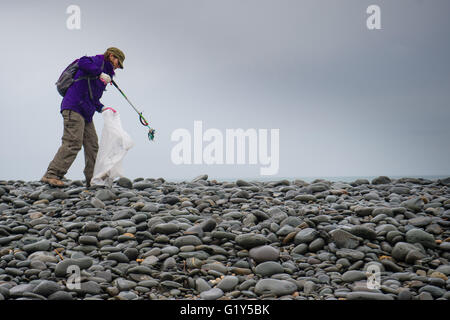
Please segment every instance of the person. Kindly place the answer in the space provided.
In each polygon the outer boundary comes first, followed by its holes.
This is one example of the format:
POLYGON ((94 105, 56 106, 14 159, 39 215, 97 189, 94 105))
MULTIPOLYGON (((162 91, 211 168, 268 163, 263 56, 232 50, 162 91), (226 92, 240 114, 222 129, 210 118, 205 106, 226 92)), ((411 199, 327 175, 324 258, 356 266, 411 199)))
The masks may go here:
POLYGON ((111 108, 106 108, 99 100, 102 96, 107 84, 111 82, 117 68, 123 69, 123 64, 125 57, 124 53, 120 49, 113 47, 109 47, 105 53, 93 56, 87 56, 81 57, 78 61, 78 70, 74 76, 74 80, 80 77, 92 77, 89 79, 83 79, 79 81, 75 81, 68 89, 62 101, 60 111, 62 115, 64 124, 64 128, 61 145, 47 169, 41 181, 55 187, 64 187, 65 185, 62 180, 74 161, 79 151, 84 148, 85 163, 84 174, 86 181, 86 187, 90 187, 90 182, 92 178, 98 149, 98 139, 93 121, 93 116, 96 111, 100 113, 107 110, 116 111, 111 108))

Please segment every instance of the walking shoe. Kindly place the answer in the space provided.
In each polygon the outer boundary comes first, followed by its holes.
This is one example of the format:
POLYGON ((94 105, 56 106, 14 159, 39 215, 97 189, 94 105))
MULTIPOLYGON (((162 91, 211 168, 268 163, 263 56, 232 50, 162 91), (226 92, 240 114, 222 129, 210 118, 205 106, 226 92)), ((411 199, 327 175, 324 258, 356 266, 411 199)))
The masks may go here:
POLYGON ((63 187, 65 186, 64 182, 58 179, 54 178, 48 178, 44 176, 43 178, 42 176, 41 182, 47 183, 52 186, 57 187, 63 187))

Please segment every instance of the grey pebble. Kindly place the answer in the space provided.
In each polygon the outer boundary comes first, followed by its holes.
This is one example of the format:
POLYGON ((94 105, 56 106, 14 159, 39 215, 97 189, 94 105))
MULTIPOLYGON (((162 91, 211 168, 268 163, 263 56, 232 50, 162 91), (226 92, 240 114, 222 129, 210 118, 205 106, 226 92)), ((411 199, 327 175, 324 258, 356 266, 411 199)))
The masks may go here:
POLYGON ((435 240, 434 236, 428 233, 423 230, 416 228, 414 228, 406 232, 406 241, 410 243, 419 243, 426 247, 430 248, 434 248, 435 246, 435 240))
POLYGON ((211 287, 208 283, 207 281, 202 278, 197 278, 195 281, 196 290, 201 293, 202 292, 207 291, 211 289, 211 287))
POLYGON ((98 233, 97 238, 101 240, 108 239, 112 239, 118 235, 118 231, 116 228, 108 227, 104 227, 106 228, 102 228, 98 233))
POLYGON ((29 253, 35 252, 38 251, 46 251, 50 249, 51 245, 50 241, 46 240, 41 240, 36 242, 28 244, 23 246, 23 250, 29 253))
POLYGON ((249 249, 260 246, 266 244, 267 240, 263 235, 259 234, 249 233, 251 234, 242 234, 235 237, 235 240, 237 244, 245 248, 249 249))
POLYGON ((218 283, 217 288, 221 289, 224 292, 230 291, 234 289, 238 284, 239 283, 239 279, 235 276, 226 276, 218 283))
POLYGON ((273 275, 274 274, 281 273, 285 270, 284 269, 280 264, 274 261, 267 261, 257 265, 255 269, 255 273, 262 276, 263 277, 269 277, 273 275))
POLYGON ((302 230, 297 233, 294 239, 294 243, 296 244, 305 243, 309 243, 313 241, 316 237, 318 234, 318 233, 315 229, 311 228, 307 228, 302 230))
POLYGON ((351 292, 346 296, 347 300, 394 300, 394 298, 390 295, 386 294, 369 292, 362 291, 360 292, 351 292))
POLYGON ((264 245, 266 246, 263 246, 255 247, 249 250, 249 256, 254 259, 257 263, 261 262, 270 261, 274 261, 278 260, 280 254, 279 249, 276 248, 272 246, 264 245))
POLYGON ((69 292, 63 291, 57 291, 48 296, 48 300, 69 300, 69 301, 73 300, 73 296, 69 292))
POLYGON ((255 293, 259 295, 266 294, 272 294, 276 296, 281 296, 291 294, 297 290, 297 286, 293 283, 289 281, 285 280, 271 279, 262 279, 257 282, 255 289, 255 293))
POLYGON ((66 259, 62 261, 61 261, 56 265, 55 270, 54 272, 56 277, 64 277, 68 276, 68 268, 70 272, 70 269, 74 268, 74 266, 78 267, 80 269, 86 269, 90 267, 93 263, 93 259, 87 257, 86 258, 74 259, 66 259))
POLYGON ((342 276, 342 280, 345 282, 353 282, 361 280, 367 279, 366 273, 363 271, 353 270, 345 272, 342 276))
POLYGON ((205 291, 201 292, 200 295, 200 299, 207 300, 216 300, 220 298, 224 295, 224 292, 219 288, 212 288, 212 289, 205 291))
POLYGON ((180 247, 190 245, 196 246, 202 244, 202 242, 197 236, 191 235, 185 235, 187 236, 182 236, 175 239, 174 244, 175 246, 180 247))
POLYGON ((61 285, 60 285, 53 281, 45 280, 44 280, 33 289, 33 293, 35 293, 46 297, 60 290, 61 290, 61 285))

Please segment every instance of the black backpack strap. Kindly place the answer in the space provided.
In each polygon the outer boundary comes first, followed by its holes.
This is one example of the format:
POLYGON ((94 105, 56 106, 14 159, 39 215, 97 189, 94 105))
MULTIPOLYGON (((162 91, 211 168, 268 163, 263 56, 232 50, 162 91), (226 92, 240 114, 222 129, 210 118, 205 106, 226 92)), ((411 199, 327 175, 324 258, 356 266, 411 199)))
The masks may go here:
MULTIPOLYGON (((88 88, 91 101, 92 99, 93 101, 93 97, 92 90, 90 80, 93 79, 97 79, 100 77, 98 76, 82 76, 84 77, 80 77, 73 81, 75 82, 79 80, 83 80, 86 79, 88 84, 88 88)), ((103 71, 105 61, 103 58, 101 69, 102 73, 103 71)))

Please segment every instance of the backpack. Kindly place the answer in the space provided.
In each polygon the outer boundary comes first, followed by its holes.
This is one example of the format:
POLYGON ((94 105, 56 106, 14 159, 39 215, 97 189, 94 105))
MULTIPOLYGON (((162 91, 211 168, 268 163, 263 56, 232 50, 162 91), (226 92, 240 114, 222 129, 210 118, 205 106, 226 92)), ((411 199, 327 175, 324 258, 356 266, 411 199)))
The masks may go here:
MULTIPOLYGON (((76 59, 70 64, 66 67, 60 76, 55 84, 60 95, 64 97, 69 87, 75 82, 81 80, 87 80, 88 84, 89 92, 91 100, 93 99, 91 87, 90 80, 99 78, 99 76, 85 76, 74 79, 74 77, 79 68, 78 63, 79 59, 76 59)), ((104 65, 104 61, 103 59, 101 70, 103 70, 104 65)))

